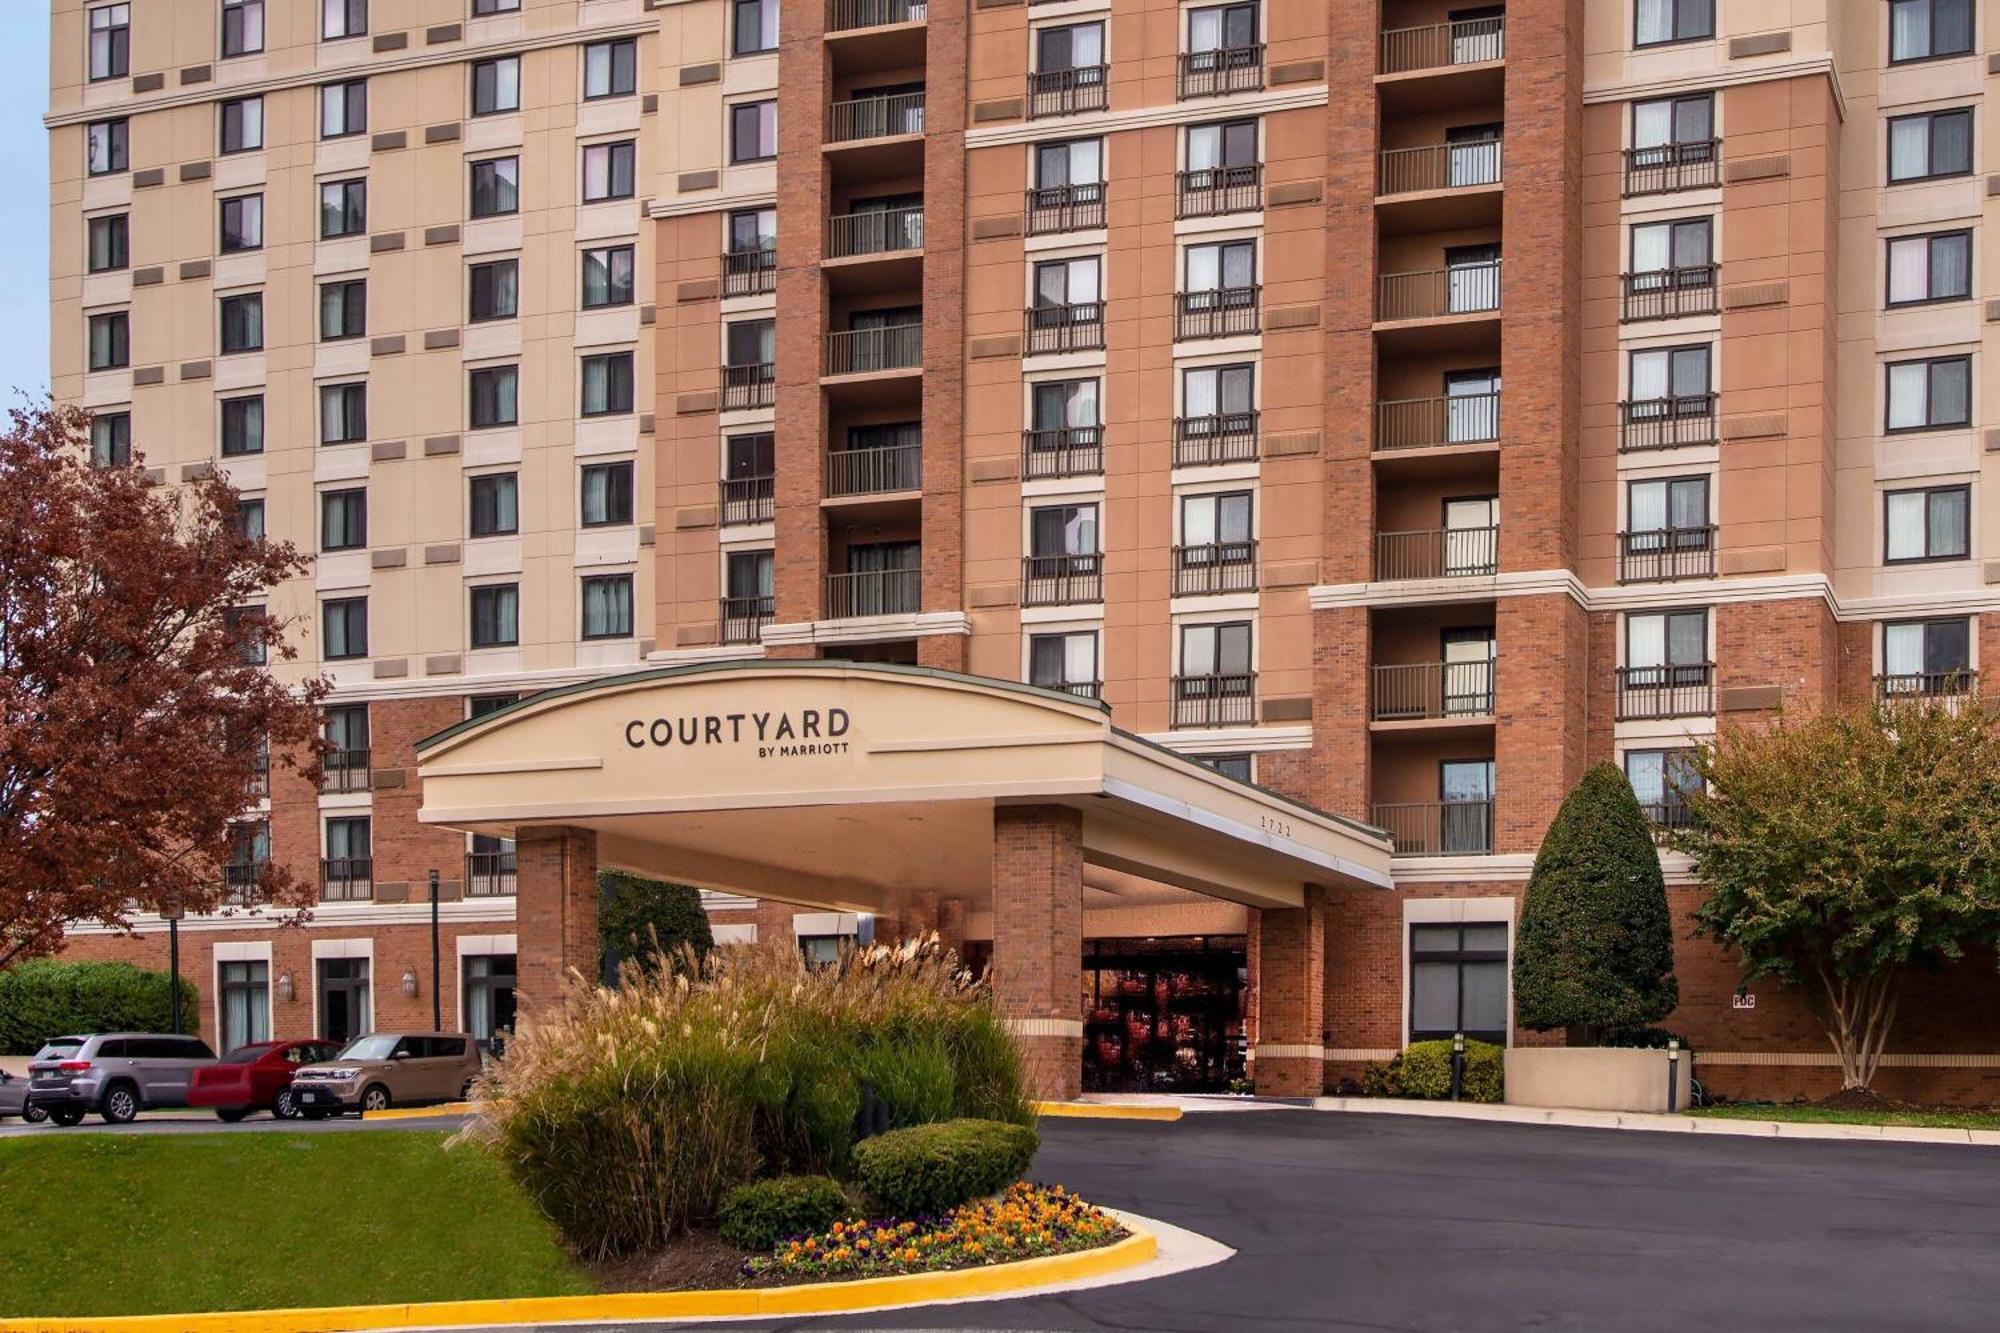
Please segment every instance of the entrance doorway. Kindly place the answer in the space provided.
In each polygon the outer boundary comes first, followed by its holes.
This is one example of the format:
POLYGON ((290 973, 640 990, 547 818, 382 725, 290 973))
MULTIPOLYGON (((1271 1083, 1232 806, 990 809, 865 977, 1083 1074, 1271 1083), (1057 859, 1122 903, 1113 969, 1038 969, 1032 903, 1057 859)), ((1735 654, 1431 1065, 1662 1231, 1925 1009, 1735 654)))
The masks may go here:
POLYGON ((1086 940, 1083 973, 1085 1024, 1082 1085, 1086 1091, 1202 1093, 1227 1091, 1245 1075, 1244 997, 1247 987, 1247 950, 1244 936, 1230 935, 1086 940))
POLYGON ((343 1045, 370 1030, 369 979, 369 960, 364 958, 329 958, 319 960, 318 969, 320 1037, 343 1045))

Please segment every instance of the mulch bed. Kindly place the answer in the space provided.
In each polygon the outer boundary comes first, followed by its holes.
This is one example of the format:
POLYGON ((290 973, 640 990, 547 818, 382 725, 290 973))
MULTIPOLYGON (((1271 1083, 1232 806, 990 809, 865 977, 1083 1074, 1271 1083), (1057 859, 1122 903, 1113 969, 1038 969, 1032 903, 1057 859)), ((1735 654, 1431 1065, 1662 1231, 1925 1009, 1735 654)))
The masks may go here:
POLYGON ((590 1268, 600 1290, 607 1293, 701 1290, 778 1285, 782 1283, 748 1275, 744 1270, 747 1254, 710 1231, 691 1234, 656 1252, 590 1268))

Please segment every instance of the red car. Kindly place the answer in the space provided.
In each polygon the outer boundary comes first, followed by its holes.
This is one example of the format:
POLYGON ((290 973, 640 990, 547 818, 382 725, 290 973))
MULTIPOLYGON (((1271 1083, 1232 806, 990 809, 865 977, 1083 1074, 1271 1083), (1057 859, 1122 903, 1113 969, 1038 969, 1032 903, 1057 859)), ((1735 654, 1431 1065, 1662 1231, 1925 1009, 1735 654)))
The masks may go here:
POLYGON ((270 1041, 247 1044, 231 1051, 214 1064, 196 1070, 188 1087, 187 1102, 192 1107, 213 1107, 219 1119, 233 1124, 258 1108, 268 1108, 276 1118, 289 1119, 298 1116, 290 1086, 293 1073, 299 1066, 331 1060, 339 1051, 339 1043, 310 1039, 299 1041, 270 1041))

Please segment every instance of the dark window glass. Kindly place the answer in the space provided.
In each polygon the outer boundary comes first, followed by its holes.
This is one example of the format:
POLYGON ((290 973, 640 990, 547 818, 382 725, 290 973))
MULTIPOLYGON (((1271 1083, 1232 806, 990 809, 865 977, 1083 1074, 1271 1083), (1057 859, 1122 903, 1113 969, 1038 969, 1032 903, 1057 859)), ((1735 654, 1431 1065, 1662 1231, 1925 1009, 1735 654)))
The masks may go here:
POLYGON ((87 224, 88 271, 93 273, 121 270, 129 265, 129 220, 126 214, 89 218, 87 224))
POLYGON ((1972 52, 1974 27, 1973 0, 1889 0, 1890 61, 1896 63, 1972 52))
POLYGON ((86 157, 88 174, 95 176, 122 172, 128 169, 128 128, 125 119, 92 122, 86 128, 86 157))
POLYGON ((629 524, 633 518, 633 496, 634 464, 627 462, 587 465, 581 471, 581 521, 584 526, 629 524))
POLYGON ((366 101, 367 85, 365 80, 354 80, 335 84, 323 85, 320 90, 321 118, 320 129, 322 138, 335 138, 365 133, 367 126, 366 101))
POLYGON ((320 337, 322 342, 363 337, 366 331, 367 284, 365 280, 354 279, 322 284, 320 291, 320 337))
POLYGON ((732 52, 738 56, 777 50, 780 0, 732 0, 732 52))
POLYGON ((365 657, 368 652, 367 598, 347 598, 322 602, 322 622, 326 660, 338 660, 365 657))
POLYGON ((1889 118, 1888 125, 1888 180, 1895 183, 1970 173, 1972 164, 1973 113, 1968 107, 1889 118))
POLYGON ((629 140, 613 143, 589 145, 583 148, 583 201, 587 203, 633 197, 635 190, 635 144, 629 140))
POLYGON ((631 352, 584 356, 581 366, 582 377, 581 414, 585 417, 628 413, 633 410, 634 379, 634 358, 631 352))
POLYGON ((321 496, 321 550, 328 551, 360 549, 367 545, 366 492, 362 487, 335 491, 323 492, 321 496))
POLYGON ((129 312, 117 311, 90 315, 87 320, 88 342, 88 368, 93 371, 121 368, 129 365, 129 312))
POLYGON ((222 0, 222 21, 221 54, 225 58, 261 52, 265 44, 265 0, 222 0))
POLYGON ((337 385, 322 385, 320 391, 321 444, 349 443, 364 441, 367 434, 366 383, 350 383, 337 385))
POLYGON ((220 302, 220 349, 223 355, 259 351, 264 346, 262 293, 248 293, 223 297, 220 302))
POLYGON ((474 218, 514 214, 519 209, 519 160, 516 156, 471 163, 471 213, 474 218))
POLYGON ((320 234, 323 240, 362 234, 366 229, 366 180, 351 180, 323 182, 320 187, 320 234))
POLYGON ((469 418, 471 429, 485 429, 515 425, 518 421, 518 366, 480 368, 471 372, 469 378, 469 418))
POLYGON ((220 106, 220 151, 225 154, 259 149, 263 147, 263 101, 260 96, 225 101, 220 106))
POLYGON ((263 453, 264 444, 264 401, 261 395, 224 399, 221 404, 221 452, 225 457, 263 453))
POLYGON ((515 317, 518 313, 518 282, 519 262, 516 258, 472 265, 469 271, 469 319, 474 322, 515 317))
POLYGON ((470 623, 471 645, 474 649, 513 646, 518 643, 518 584, 506 584, 476 587, 470 590, 470 623))
POLYGON ((473 62, 472 68, 472 115, 477 116, 516 111, 520 109, 520 60, 517 55, 473 62))
POLYGON ((131 422, 129 413, 96 413, 91 422, 91 455, 93 466, 102 467, 122 466, 131 462, 131 422))
POLYGON ((1713 37, 1714 32, 1714 0, 1636 0, 1634 45, 1640 47, 1713 37))
POLYGON ((129 71, 129 37, 130 3, 117 3, 92 7, 88 12, 87 62, 89 80, 96 81, 125 77, 129 71))
POLYGON ((517 475, 512 473, 475 476, 470 479, 470 532, 473 537, 480 537, 511 534, 518 531, 518 510, 517 475))
POLYGON ((637 39, 628 38, 587 44, 584 49, 584 97, 592 99, 633 94, 636 90, 637 39))
POLYGON ((220 250, 224 253, 258 250, 263 246, 263 195, 255 194, 224 199, 220 203, 220 250))
POLYGON ((582 580, 582 617, 581 636, 586 639, 626 637, 633 633, 632 618, 633 601, 632 578, 629 574, 587 577, 582 580))
POLYGON ((633 246, 626 246, 587 249, 582 252, 582 306, 587 309, 631 304, 635 298, 635 256, 633 246))
POLYGON ((775 99, 733 104, 730 108, 730 155, 732 163, 744 163, 776 158, 776 124, 777 104, 775 99))

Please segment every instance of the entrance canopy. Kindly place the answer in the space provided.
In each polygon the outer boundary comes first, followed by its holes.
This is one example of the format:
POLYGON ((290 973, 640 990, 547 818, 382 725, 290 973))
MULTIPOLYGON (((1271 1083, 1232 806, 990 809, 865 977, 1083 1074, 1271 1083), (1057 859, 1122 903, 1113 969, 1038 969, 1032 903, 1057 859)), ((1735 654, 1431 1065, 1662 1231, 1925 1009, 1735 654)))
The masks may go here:
POLYGON ((418 746, 425 823, 506 837, 541 825, 594 830, 600 862, 654 877, 823 908, 885 915, 921 892, 961 896, 976 909, 992 905, 996 806, 1064 806, 1080 811, 1086 882, 1128 882, 1134 876, 1261 908, 1298 908, 1307 885, 1389 887, 1388 835, 1227 777, 1110 725, 1109 708, 1094 700, 1007 682, 909 666, 813 660, 750 660, 649 670, 545 692, 430 737, 418 746))

